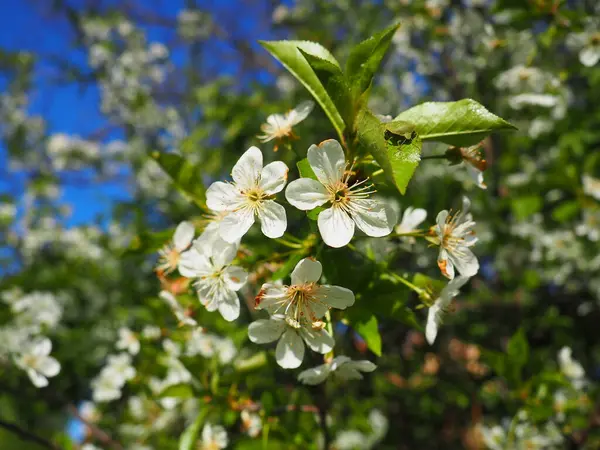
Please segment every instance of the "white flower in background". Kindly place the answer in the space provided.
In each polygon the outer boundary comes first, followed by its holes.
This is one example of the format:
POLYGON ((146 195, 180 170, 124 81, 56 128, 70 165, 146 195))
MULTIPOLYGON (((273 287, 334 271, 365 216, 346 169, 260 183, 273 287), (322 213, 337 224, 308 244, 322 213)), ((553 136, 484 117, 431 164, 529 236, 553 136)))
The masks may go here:
POLYGON ((166 274, 169 274, 177 268, 180 259, 181 253, 191 245, 195 232, 194 227, 190 222, 184 221, 179 224, 176 229, 173 238, 172 243, 167 244, 163 248, 159 250, 160 258, 156 269, 166 274))
POLYGON ((46 292, 39 292, 35 291, 27 294, 11 304, 11 311, 18 316, 15 321, 18 326, 23 327, 30 327, 40 330, 42 326, 51 329, 55 328, 58 324, 62 316, 63 310, 54 294, 46 292))
POLYGON ((482 189, 488 189, 483 178, 483 173, 487 168, 487 162, 484 158, 482 150, 483 141, 477 144, 469 147, 450 147, 446 152, 446 156, 454 163, 464 162, 468 173, 476 185, 482 189))
POLYGON ((117 355, 109 355, 107 359, 107 365, 101 370, 101 376, 104 376, 118 380, 123 384, 127 381, 135 377, 136 371, 132 364, 132 357, 127 353, 121 353, 117 355))
POLYGON ((312 385, 320 384, 328 378, 332 374, 337 378, 344 380, 359 380, 363 378, 361 372, 373 372, 377 367, 375 364, 367 360, 354 361, 350 358, 346 356, 337 356, 330 362, 304 371, 299 374, 298 379, 301 383, 312 385))
POLYGON ((279 340, 276 350, 276 360, 281 367, 288 369, 296 368, 300 366, 303 360, 305 349, 304 341, 314 351, 323 354, 327 353, 333 349, 335 342, 333 338, 327 331, 320 327, 312 328, 310 322, 304 323, 300 320, 300 326, 298 327, 292 325, 285 320, 285 316, 280 314, 275 314, 269 319, 261 319, 251 323, 248 329, 248 334, 251 341, 258 344, 265 344, 279 340))
POLYGON ((375 191, 372 185, 366 184, 368 179, 348 184, 353 171, 348 169, 343 150, 338 141, 332 139, 310 147, 307 154, 308 161, 318 180, 307 178, 301 178, 290 183, 285 194, 288 201, 300 210, 310 210, 330 202, 330 207, 319 213, 318 220, 318 228, 325 243, 332 247, 341 247, 347 245, 354 235, 355 225, 367 235, 373 237, 381 237, 390 234, 397 221, 396 212, 384 202, 369 198, 375 191))
POLYGON ((171 309, 173 313, 179 322, 179 326, 197 326, 197 322, 193 318, 189 316, 187 310, 183 308, 176 298, 172 293, 168 291, 163 290, 159 293, 159 297, 164 300, 171 309))
POLYGON ((278 238, 283 235, 287 227, 287 219, 284 207, 273 200, 274 195, 282 190, 287 182, 288 168, 283 162, 279 161, 272 162, 263 168, 263 154, 257 147, 250 147, 240 158, 233 168, 231 174, 233 179, 233 183, 215 182, 209 187, 206 194, 208 207, 217 212, 229 213, 220 221, 219 230, 222 239, 233 244, 244 236, 258 217, 261 223, 261 230, 266 237, 273 238, 278 238))
POLYGON ((222 426, 213 424, 207 423, 202 430, 201 447, 199 447, 203 450, 217 450, 226 448, 229 442, 226 430, 222 426))
POLYGON ((160 338, 162 334, 160 327, 153 325, 145 325, 143 329, 142 330, 142 337, 149 340, 156 340, 160 338))
POLYGON ((357 430, 344 430, 338 433, 333 446, 337 450, 353 450, 358 448, 367 450, 375 447, 385 436, 388 430, 389 423, 387 418, 378 409, 372 409, 369 414, 368 420, 371 427, 371 433, 367 435, 357 430))
POLYGON ((249 436, 254 438, 258 436, 262 429, 262 421, 259 415, 248 410, 243 410, 241 413, 241 418, 243 429, 249 436))
POLYGON ((516 110, 520 110, 528 106, 536 106, 544 108, 553 108, 557 106, 561 98, 555 95, 530 93, 525 93, 509 97, 508 102, 510 107, 516 110))
POLYGON ((94 423, 98 422, 100 420, 101 416, 100 412, 94 402, 88 401, 83 401, 78 408, 80 416, 87 422, 94 423))
POLYGON ((475 224, 470 213, 468 213, 470 206, 469 198, 463 197, 463 209, 452 216, 447 210, 441 211, 437 216, 436 220, 437 224, 433 229, 437 237, 436 244, 441 246, 438 258, 438 265, 443 275, 452 280, 455 275, 455 267, 464 276, 470 277, 475 275, 479 269, 479 264, 477 258, 469 248, 478 241, 472 228, 475 224))
POLYGON ((82 445, 81 450, 102 450, 101 448, 89 443, 87 443, 82 445))
POLYGON ((413 232, 417 230, 420 224, 426 220, 427 214, 427 210, 420 208, 414 208, 411 206, 406 208, 402 216, 401 222, 396 226, 395 231, 398 234, 405 234, 413 232))
POLYGON ((179 265, 179 272, 186 277, 196 279, 194 285, 201 303, 210 311, 218 310, 225 320, 230 321, 236 320, 240 312, 240 304, 237 291, 246 283, 248 274, 241 268, 231 264, 237 252, 237 246, 225 242, 220 239, 211 243, 194 244, 191 249, 183 253, 179 265))
POLYGON ((582 178, 583 190, 585 194, 591 196, 596 199, 600 201, 600 179, 598 179, 588 175, 583 175, 582 178))
POLYGON ((558 360, 561 372, 570 380, 577 389, 581 388, 584 385, 585 371, 582 365, 576 360, 572 358, 572 349, 566 346, 561 348, 558 354, 558 360))
POLYGON ((222 337, 212 334, 204 332, 202 328, 198 328, 193 331, 191 336, 187 343, 186 350, 186 356, 193 356, 200 355, 206 358, 211 358, 217 354, 220 363, 224 365, 230 363, 237 354, 237 349, 231 339, 226 337, 222 337))
POLYGON ((595 242, 600 240, 600 209, 591 210, 589 209, 583 209, 583 222, 576 226, 575 231, 578 236, 585 236, 591 241, 595 242))
MULTIPOLYGON (((272 114, 267 117, 266 123, 261 126, 261 130, 263 134, 257 137, 263 142, 268 142, 274 139, 280 141, 287 138, 290 139, 295 139, 296 137, 293 132, 292 128, 299 123, 306 119, 314 107, 314 101, 306 101, 301 103, 295 108, 284 114, 272 114)), ((273 150, 277 151, 277 144, 273 150)))
POLYGON ((129 328, 125 327, 121 327, 118 332, 119 336, 119 339, 116 343, 116 348, 120 350, 124 350, 128 351, 132 355, 137 355, 140 350, 140 342, 135 334, 129 328))
POLYGON ((47 338, 38 338, 28 344, 15 359, 15 364, 20 368, 25 371, 34 385, 39 388, 44 387, 48 385, 47 377, 55 377, 60 371, 61 367, 59 362, 54 358, 49 356, 52 349, 52 342, 47 338))
POLYGON ((594 67, 600 60, 600 30, 597 22, 591 21, 587 23, 584 33, 573 33, 567 36, 567 44, 574 49, 579 49, 579 60, 581 64, 587 67, 594 67))
POLYGON ((94 402, 101 403, 119 399, 122 394, 121 390, 123 386, 122 380, 105 375, 101 373, 99 376, 92 380, 91 384, 92 390, 92 397, 94 402))
POLYGON ((469 279, 469 277, 463 276, 458 276, 451 280, 442 290, 432 306, 429 309, 426 327, 426 338, 429 344, 432 345, 437 335, 439 327, 453 298, 458 295, 460 289, 469 279))
POLYGON ((287 323, 295 329, 309 325, 322 328, 323 324, 320 320, 330 308, 344 309, 354 304, 355 298, 353 292, 348 289, 337 286, 316 284, 322 273, 322 266, 320 262, 310 258, 304 258, 296 266, 291 273, 291 286, 285 286, 269 283, 264 284, 255 300, 255 309, 265 309, 271 314, 283 314, 287 323))
POLYGON ((490 426, 478 425, 478 430, 481 436, 486 447, 491 450, 505 450, 506 433, 503 427, 499 425, 490 426))

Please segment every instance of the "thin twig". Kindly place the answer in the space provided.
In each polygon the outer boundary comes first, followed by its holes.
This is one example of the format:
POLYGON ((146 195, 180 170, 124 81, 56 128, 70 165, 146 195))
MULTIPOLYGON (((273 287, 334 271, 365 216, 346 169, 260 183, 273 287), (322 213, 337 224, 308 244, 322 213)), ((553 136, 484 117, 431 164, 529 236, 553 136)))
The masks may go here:
POLYGON ((62 449, 50 441, 22 428, 16 424, 4 421, 5 420, 0 419, 0 427, 1 427, 13 433, 23 440, 28 441, 34 442, 43 447, 48 449, 55 450, 60 450, 62 449))
POLYGON ((116 441, 106 432, 94 424, 90 422, 83 418, 76 406, 70 403, 67 408, 71 414, 86 425, 90 431, 91 434, 103 443, 112 447, 119 450, 123 450, 124 448, 120 443, 116 441))

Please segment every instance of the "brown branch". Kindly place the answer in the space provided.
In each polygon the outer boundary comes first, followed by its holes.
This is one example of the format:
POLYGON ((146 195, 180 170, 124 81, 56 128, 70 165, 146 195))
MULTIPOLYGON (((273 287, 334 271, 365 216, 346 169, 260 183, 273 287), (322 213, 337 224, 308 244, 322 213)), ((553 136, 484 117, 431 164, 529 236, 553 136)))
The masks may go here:
POLYGON ((86 425, 90 431, 92 435, 104 444, 116 449, 120 450, 124 450, 124 447, 120 443, 116 441, 105 431, 100 428, 94 424, 86 420, 80 413, 76 406, 69 404, 67 408, 71 414, 86 425))
POLYGON ((55 450, 60 450, 62 449, 50 441, 22 428, 16 424, 4 421, 5 420, 0 419, 0 427, 1 427, 13 433, 18 436, 21 440, 33 442, 37 443, 40 446, 48 449, 55 450))

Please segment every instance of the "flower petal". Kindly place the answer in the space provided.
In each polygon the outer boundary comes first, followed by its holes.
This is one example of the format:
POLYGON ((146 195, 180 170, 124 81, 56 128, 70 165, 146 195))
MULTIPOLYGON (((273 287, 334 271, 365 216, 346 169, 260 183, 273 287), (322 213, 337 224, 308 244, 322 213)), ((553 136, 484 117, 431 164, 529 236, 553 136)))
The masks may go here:
POLYGON ((38 388, 45 387, 49 384, 47 378, 33 369, 27 369, 27 374, 29 377, 34 386, 38 388))
POLYGON ((248 189, 255 186, 259 179, 263 166, 263 156, 261 151, 257 147, 252 146, 241 156, 232 169, 232 177, 238 189, 243 190, 248 189))
POLYGON ((195 232, 194 226, 189 221, 182 221, 177 227, 174 234, 173 241, 176 251, 180 252, 186 249, 191 243, 193 239, 195 232))
POLYGON ((310 328, 301 328, 300 333, 302 337, 308 346, 314 351, 323 354, 330 352, 333 348, 335 344, 334 338, 326 331, 324 329, 318 330, 314 330, 310 328))
POLYGON ((285 294, 285 290, 282 286, 266 283, 262 287, 255 299, 255 309, 266 309, 271 314, 277 313, 279 308, 286 302, 287 298, 285 294))
POLYGON ((372 372, 378 367, 373 362, 366 360, 360 360, 358 361, 353 361, 348 363, 348 365, 355 369, 359 370, 363 372, 372 372))
POLYGON ((251 342, 259 344, 264 344, 273 342, 279 339, 286 328, 286 324, 284 320, 260 319, 250 324, 248 328, 248 335, 251 342))
POLYGON ((320 262, 312 258, 305 258, 298 262, 298 263, 292 272, 291 277, 291 284, 294 285, 301 285, 301 284, 317 282, 320 278, 322 274, 322 266, 320 262))
POLYGON ((262 169, 260 177, 259 186, 269 195, 273 195, 281 191, 284 187, 287 181, 288 173, 289 170, 286 164, 280 161, 276 161, 269 164, 262 169))
POLYGON ((229 243, 235 243, 241 239, 248 231, 254 223, 255 221, 254 211, 249 208, 241 208, 230 213, 220 222, 219 229, 219 234, 223 240, 229 243))
POLYGON ((300 178, 290 183, 285 192, 286 198, 290 204, 299 209, 304 211, 313 209, 326 203, 330 199, 326 189, 319 181, 308 178, 300 178))
POLYGON ((234 184, 218 181, 211 184, 206 192, 206 203, 209 209, 216 211, 228 211, 237 208, 244 200, 244 198, 234 184))
POLYGON ((437 261, 438 266, 442 274, 446 277, 451 280, 453 279, 455 274, 453 262, 449 259, 449 253, 444 248, 440 248, 440 250, 437 261))
POLYGON ((276 348, 276 359, 278 363, 282 368, 291 369, 296 368, 300 366, 304 357, 305 349, 304 343, 302 339, 294 329, 288 329, 281 337, 276 348))
POLYGON ((448 257, 452 264, 450 265, 454 265, 460 274, 469 277, 476 275, 479 269, 479 263, 476 256, 474 254, 468 247, 461 246, 458 251, 452 252, 448 252, 448 257))
POLYGON ((321 383, 326 380, 329 375, 332 367, 328 364, 324 364, 310 369, 305 370, 298 375, 298 380, 304 384, 312 385, 316 385, 321 383))
POLYGON ((239 299, 236 293, 232 291, 227 291, 226 295, 219 301, 218 305, 218 309, 223 318, 227 321, 230 322, 238 318, 240 313, 240 304, 239 299))
POLYGON ((317 287, 314 296, 323 303, 331 307, 339 309, 344 309, 353 305, 355 301, 355 297, 352 291, 344 287, 327 285, 322 285, 317 287))
POLYGON ((313 101, 309 100, 301 103, 288 113, 287 119, 290 125, 293 126, 299 123, 305 119, 310 113, 313 109, 315 105, 313 101))
POLYGON ((59 362, 55 358, 51 357, 47 357, 42 360, 38 367, 38 371, 47 377, 51 377, 56 376, 60 372, 61 366, 59 362))
POLYGON ((237 291, 243 286, 245 285, 248 277, 248 273, 240 267, 236 266, 228 266, 224 272, 224 279, 227 287, 233 291, 237 291))
POLYGON ((407 207, 403 215, 402 220, 398 228, 398 232, 409 232, 417 229, 420 224, 425 221, 428 212, 424 209, 420 208, 407 207))
POLYGON ((258 214, 261 224, 261 230, 266 237, 273 238, 279 238, 283 235, 287 227, 287 220, 285 208, 279 204, 272 200, 264 200, 262 206, 262 208, 258 210, 258 214))
POLYGON ((384 202, 370 199, 351 200, 351 212, 352 218, 358 227, 367 235, 373 237, 381 237, 390 234, 397 221, 397 217, 395 211, 384 202))
POLYGON ((332 207, 321 212, 318 217, 318 227, 323 240, 328 246, 336 248, 342 247, 348 244, 354 235, 354 223, 348 214, 337 207, 332 207))
POLYGON ((218 237, 211 241, 199 240, 198 238, 194 243, 194 247, 208 258, 213 268, 220 268, 231 263, 237 254, 238 246, 238 241, 231 243, 225 241, 219 237, 218 237))
POLYGON ((320 182, 325 185, 331 185, 342 179, 346 165, 346 162, 343 150, 338 141, 331 139, 322 142, 318 145, 313 145, 308 149, 307 156, 308 161, 315 174, 320 182))
POLYGON ((444 313, 441 303, 442 298, 440 298, 429 308, 428 315, 425 332, 426 337, 427 341, 432 346, 437 336, 439 325, 441 324, 444 313))
POLYGON ((596 45, 587 45, 580 51, 579 55, 579 59, 582 64, 587 67, 591 67, 595 65, 600 59, 600 48, 596 45))
POLYGON ((181 275, 188 278, 198 278, 211 272, 211 265, 206 255, 200 253, 196 247, 192 247, 191 249, 182 253, 178 263, 178 269, 181 275))

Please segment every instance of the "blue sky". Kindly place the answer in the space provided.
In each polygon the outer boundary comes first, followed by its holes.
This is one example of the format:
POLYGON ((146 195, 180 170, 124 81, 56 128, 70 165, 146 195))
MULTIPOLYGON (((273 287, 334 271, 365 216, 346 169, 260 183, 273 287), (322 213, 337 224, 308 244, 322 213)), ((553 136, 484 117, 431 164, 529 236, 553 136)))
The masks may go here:
MULTIPOLYGON (((29 1, 23 0, 0 7, 0 49, 12 51, 25 50, 39 55, 34 73, 34 88, 30 94, 30 113, 40 115, 45 119, 49 133, 59 132, 86 137, 103 127, 107 122, 99 110, 99 91, 93 83, 82 84, 58 81, 52 58, 58 55, 79 67, 86 67, 86 55, 75 47, 70 27, 64 18, 51 13, 51 2, 29 1)), ((258 39, 273 38, 268 19, 270 15, 269 2, 244 0, 232 1, 200 1, 203 8, 210 11, 216 21, 227 29, 231 36, 251 42, 254 47, 258 39)), ((63 186, 63 199, 71 205, 74 211, 66 225, 74 225, 91 222, 101 215, 106 219, 115 201, 127 198, 126 186, 104 184, 88 186, 63 186)), ((134 4, 142 6, 146 12, 163 17, 175 18, 179 10, 184 6, 185 0, 151 0, 134 4)), ((235 71, 238 61, 223 57, 226 51, 220 43, 214 41, 214 53, 209 70, 226 73, 235 71)), ((9 189, 22 191, 23 174, 13 173, 8 179, 0 180, 0 192, 9 189)), ((148 27, 147 32, 149 41, 168 42, 173 30, 157 27, 148 27)), ((4 170, 7 166, 6 150, 0 142, 0 165, 4 170)), ((173 54, 173 61, 177 64, 185 63, 185 56, 182 52, 173 54)), ((68 3, 76 7, 82 0, 73 0, 68 3)), ((102 4, 119 4, 114 1, 106 1, 102 4)), ((108 138, 119 137, 117 133, 108 138)), ((0 89, 4 87, 0 78, 0 89)))

